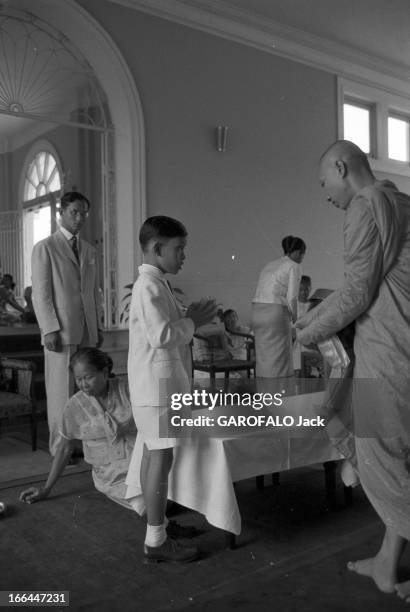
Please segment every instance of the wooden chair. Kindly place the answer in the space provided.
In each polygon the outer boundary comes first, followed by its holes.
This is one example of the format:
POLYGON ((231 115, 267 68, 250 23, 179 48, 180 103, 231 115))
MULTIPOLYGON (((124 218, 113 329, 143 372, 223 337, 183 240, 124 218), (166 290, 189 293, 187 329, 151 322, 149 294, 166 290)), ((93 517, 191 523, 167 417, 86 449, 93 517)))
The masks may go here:
POLYGON ((29 414, 31 423, 31 438, 33 451, 37 450, 37 425, 36 404, 34 390, 33 377, 36 367, 34 362, 15 359, 10 359, 6 357, 0 357, 0 422, 4 420, 10 420, 18 416, 29 414))
POLYGON ((230 372, 246 371, 249 379, 251 375, 251 370, 255 376, 254 338, 251 334, 240 332, 229 332, 233 335, 242 336, 248 340, 246 348, 246 359, 235 359, 228 357, 220 356, 221 345, 220 344, 220 334, 210 335, 206 336, 198 333, 194 334, 194 338, 204 343, 207 348, 207 359, 193 359, 193 378, 195 370, 203 372, 209 373, 210 377, 211 389, 215 391, 215 385, 216 373, 224 372, 224 389, 227 390, 229 383, 229 376, 230 372))

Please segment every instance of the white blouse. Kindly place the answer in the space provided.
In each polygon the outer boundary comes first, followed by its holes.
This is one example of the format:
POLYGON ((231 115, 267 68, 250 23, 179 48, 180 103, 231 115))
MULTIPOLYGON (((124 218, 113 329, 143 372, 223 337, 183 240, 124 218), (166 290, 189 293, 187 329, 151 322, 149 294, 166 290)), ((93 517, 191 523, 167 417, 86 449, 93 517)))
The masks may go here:
POLYGON ((300 282, 302 274, 302 270, 301 265, 295 262, 287 256, 281 258, 268 263, 262 270, 258 282, 255 294, 252 303, 269 303, 289 306, 292 300, 298 296, 300 282))

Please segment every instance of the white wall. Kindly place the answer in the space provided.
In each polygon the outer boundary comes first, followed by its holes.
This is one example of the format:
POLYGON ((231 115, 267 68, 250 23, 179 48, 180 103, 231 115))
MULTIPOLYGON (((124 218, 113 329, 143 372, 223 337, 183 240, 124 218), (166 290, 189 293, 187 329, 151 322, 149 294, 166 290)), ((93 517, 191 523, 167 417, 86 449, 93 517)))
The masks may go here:
MULTIPOLYGON (((313 286, 335 287, 342 277, 342 214, 324 203, 316 177, 317 160, 324 148, 337 137, 336 96, 335 76, 305 66, 100 0, 81 0, 80 4, 96 18, 118 45, 132 73, 142 101, 146 126, 148 215, 165 214, 179 218, 186 224, 190 234, 187 262, 174 284, 183 288, 190 299, 206 295, 214 296, 227 307, 236 307, 245 322, 249 318, 251 300, 259 271, 266 262, 281 255, 280 244, 282 237, 290 233, 304 238, 308 246, 303 270, 313 278, 313 286), (228 149, 224 155, 215 151, 214 128, 221 123, 229 126, 228 149)), ((121 248, 131 253, 135 245, 121 244, 121 248)), ((133 205, 121 202, 121 207, 133 205)))

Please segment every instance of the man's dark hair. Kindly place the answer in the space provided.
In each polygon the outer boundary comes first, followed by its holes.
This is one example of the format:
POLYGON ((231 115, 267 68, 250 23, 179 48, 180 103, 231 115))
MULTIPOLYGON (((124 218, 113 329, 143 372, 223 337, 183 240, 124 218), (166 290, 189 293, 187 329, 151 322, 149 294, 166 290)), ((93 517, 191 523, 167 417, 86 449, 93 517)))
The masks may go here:
POLYGON ((290 235, 285 237, 282 241, 282 246, 285 255, 289 255, 296 250, 300 250, 303 254, 306 250, 305 242, 301 238, 290 235))
POLYGON ((145 251, 148 244, 152 239, 164 238, 168 239, 178 237, 187 237, 187 230, 181 222, 175 219, 165 216, 151 216, 143 224, 140 230, 139 236, 139 240, 142 250, 145 251))
POLYGON ((60 205, 60 209, 63 210, 69 206, 72 202, 77 201, 81 201, 85 202, 88 206, 88 209, 90 209, 90 202, 84 195, 79 192, 75 191, 69 191, 71 192, 66 192, 61 198, 60 205))
POLYGON ((300 284, 307 284, 311 285, 312 284, 311 277, 306 275, 302 275, 301 279, 300 284))

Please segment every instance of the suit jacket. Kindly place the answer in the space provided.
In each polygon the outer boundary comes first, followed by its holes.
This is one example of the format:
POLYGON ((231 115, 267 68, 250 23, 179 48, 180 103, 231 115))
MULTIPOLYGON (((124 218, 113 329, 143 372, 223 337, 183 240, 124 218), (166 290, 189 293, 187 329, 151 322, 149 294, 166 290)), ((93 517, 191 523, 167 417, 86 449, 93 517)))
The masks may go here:
POLYGON ((189 393, 191 389, 191 353, 189 344, 194 334, 194 324, 192 320, 184 317, 179 305, 161 271, 153 266, 144 263, 139 269, 139 276, 133 287, 130 309, 129 330, 128 374, 132 406, 168 406, 171 393, 189 393))
POLYGON ((99 303, 97 257, 95 249, 87 242, 79 239, 80 263, 78 263, 71 246, 61 231, 59 230, 54 233, 34 246, 32 254, 32 291, 33 305, 42 334, 42 343, 45 335, 51 332, 60 331, 63 345, 82 343, 85 324, 87 326, 90 344, 96 344, 98 340, 99 315, 100 311, 99 303))

